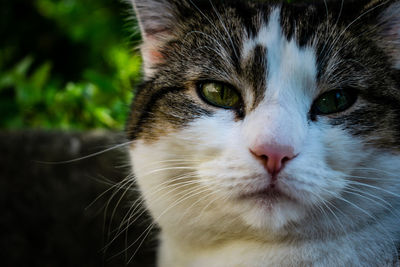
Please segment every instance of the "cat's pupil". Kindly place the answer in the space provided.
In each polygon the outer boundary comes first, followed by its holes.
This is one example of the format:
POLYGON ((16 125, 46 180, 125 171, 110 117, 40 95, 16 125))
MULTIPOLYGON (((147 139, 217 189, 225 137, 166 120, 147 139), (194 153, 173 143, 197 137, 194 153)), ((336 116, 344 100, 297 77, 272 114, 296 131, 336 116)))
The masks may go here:
POLYGON ((353 105, 356 100, 356 95, 353 91, 349 90, 334 90, 324 94, 317 99, 314 104, 314 110, 317 115, 326 115, 334 113, 341 112, 347 109, 353 105))
POLYGON ((201 85, 200 95, 204 101, 211 105, 223 108, 227 108, 229 109, 238 107, 240 101, 240 97, 236 90, 229 86, 222 83, 214 82, 210 82, 201 85))

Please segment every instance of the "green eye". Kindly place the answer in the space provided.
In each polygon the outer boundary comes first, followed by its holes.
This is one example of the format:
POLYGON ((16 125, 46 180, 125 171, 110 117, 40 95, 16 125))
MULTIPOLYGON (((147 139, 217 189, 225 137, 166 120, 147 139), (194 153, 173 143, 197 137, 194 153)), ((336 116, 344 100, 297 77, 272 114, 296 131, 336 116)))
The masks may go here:
POLYGON ((215 106, 228 109, 235 108, 240 104, 240 97, 237 91, 228 85, 223 83, 213 82, 209 82, 199 85, 199 92, 202 98, 208 103, 215 106))
POLYGON ((313 105, 313 109, 315 113, 321 115, 325 115, 340 112, 345 110, 352 106, 356 100, 357 97, 354 91, 350 90, 333 90, 323 94, 315 101, 313 105))

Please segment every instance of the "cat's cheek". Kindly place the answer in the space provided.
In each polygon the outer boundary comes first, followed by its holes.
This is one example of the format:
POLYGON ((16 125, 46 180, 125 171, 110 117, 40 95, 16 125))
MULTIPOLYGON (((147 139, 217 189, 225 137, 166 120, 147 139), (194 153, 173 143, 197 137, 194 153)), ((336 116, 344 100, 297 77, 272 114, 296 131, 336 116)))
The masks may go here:
MULTIPOLYGON (((162 148, 164 145, 158 142, 150 144, 146 143, 140 140, 135 142, 133 147, 130 150, 130 156, 133 168, 133 172, 135 175, 135 179, 141 191, 145 201, 146 206, 148 207, 153 217, 159 216, 162 212, 163 207, 162 202, 157 201, 158 196, 160 196, 165 193, 159 185, 165 182, 166 177, 168 177, 167 173, 171 171, 165 169, 169 167, 161 162, 167 158, 162 148)), ((164 197, 167 198, 168 194, 164 197)))
POLYGON ((342 129, 321 123, 312 125, 309 131, 309 135, 304 144, 301 152, 296 159, 288 165, 284 171, 284 176, 287 176, 286 184, 293 185, 288 187, 292 189, 293 194, 298 196, 305 204, 313 204, 318 203, 322 200, 330 200, 340 193, 342 189, 346 186, 347 175, 366 157, 367 153, 363 153, 363 147, 361 142, 342 129))
POLYGON ((331 126, 325 125, 327 126, 322 127, 321 140, 322 144, 325 148, 326 153, 325 160, 332 169, 348 173, 356 166, 361 162, 364 162, 367 157, 369 157, 369 154, 365 147, 366 140, 364 140, 352 135, 345 129, 338 127, 331 126))
MULTIPOLYGON (((237 122, 234 122, 232 112, 225 111, 217 112, 213 117, 205 117, 197 119, 178 131, 173 132, 161 137, 156 141, 149 143, 143 140, 136 140, 130 151, 133 169, 139 186, 142 191, 147 205, 154 217, 162 215, 163 218, 168 217, 168 214, 164 214, 166 208, 171 207, 177 201, 181 201, 167 213, 173 214, 181 205, 192 204, 204 195, 200 194, 194 195, 203 189, 207 193, 211 196, 216 189, 215 184, 221 182, 215 177, 218 172, 215 168, 210 170, 209 174, 205 176, 199 176, 199 167, 206 162, 209 162, 219 158, 228 147, 228 140, 233 140, 232 133, 234 135, 237 122), (187 194, 188 198, 183 200, 185 194, 187 194), (205 189, 210 187, 210 192, 205 189), (192 192, 193 197, 189 197, 191 193, 192 192), (182 200, 177 200, 183 196, 182 200)), ((199 201, 196 206, 202 206, 199 201)), ((234 142, 230 144, 234 146, 234 142)))
POLYGON ((205 161, 199 164, 197 172, 201 182, 206 185, 210 185, 216 190, 223 194, 229 199, 235 199, 244 194, 253 192, 265 187, 269 180, 268 174, 262 164, 259 163, 249 151, 247 146, 241 141, 239 132, 237 137, 230 140, 225 140, 224 148, 217 154, 205 161))
POLYGON ((373 150, 366 148, 362 141, 351 135, 345 130, 338 127, 333 127, 327 124, 321 123, 310 126, 309 136, 304 144, 302 151, 297 158, 287 165, 282 174, 282 190, 287 194, 292 196, 298 201, 311 209, 315 208, 324 208, 324 202, 334 201, 341 198, 343 194, 351 183, 357 169, 359 169, 361 164, 368 161, 374 153, 373 150))

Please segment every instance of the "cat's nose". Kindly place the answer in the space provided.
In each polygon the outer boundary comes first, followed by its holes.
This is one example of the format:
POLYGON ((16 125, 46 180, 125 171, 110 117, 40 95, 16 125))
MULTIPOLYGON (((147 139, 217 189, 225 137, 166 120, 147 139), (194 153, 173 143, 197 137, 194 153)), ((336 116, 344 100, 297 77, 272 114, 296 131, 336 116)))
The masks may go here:
POLYGON ((294 158, 295 157, 294 150, 291 146, 287 146, 275 144, 262 144, 252 147, 250 150, 253 154, 263 161, 264 166, 270 174, 274 176, 280 172, 284 166, 286 162, 294 158))

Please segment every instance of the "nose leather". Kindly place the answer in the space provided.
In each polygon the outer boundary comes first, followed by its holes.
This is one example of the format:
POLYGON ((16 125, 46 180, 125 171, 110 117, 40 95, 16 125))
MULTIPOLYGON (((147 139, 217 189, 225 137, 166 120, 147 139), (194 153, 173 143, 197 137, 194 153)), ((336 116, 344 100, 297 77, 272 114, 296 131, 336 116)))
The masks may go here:
POLYGON ((275 175, 279 173, 282 169, 287 161, 293 159, 295 155, 293 151, 294 149, 290 146, 275 144, 271 144, 267 143, 265 144, 261 144, 255 146, 250 149, 252 153, 263 161, 264 166, 271 175, 275 175))

